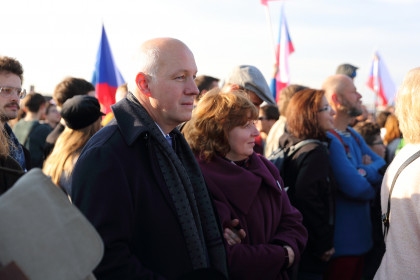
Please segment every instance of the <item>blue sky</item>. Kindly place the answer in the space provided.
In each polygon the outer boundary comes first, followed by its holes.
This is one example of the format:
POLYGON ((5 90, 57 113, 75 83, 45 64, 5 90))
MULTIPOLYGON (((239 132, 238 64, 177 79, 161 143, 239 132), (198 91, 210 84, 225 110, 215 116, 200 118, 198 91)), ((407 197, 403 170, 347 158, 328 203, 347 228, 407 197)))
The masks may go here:
MULTIPOLYGON (((76 0, 72 1, 52 0, 24 0, 2 1, 2 7, 6 7, 8 11, 3 11, 0 29, 1 42, 0 54, 15 57, 22 62, 25 70, 24 87, 34 84, 38 93, 51 94, 56 84, 67 76, 81 77, 90 80, 95 63, 102 22, 105 26, 115 60, 125 79, 129 80, 130 61, 135 50, 143 41, 155 37, 166 36, 178 38, 185 42, 194 53, 200 74, 207 74, 222 78, 237 64, 251 64, 257 66, 269 80, 271 75, 274 59, 265 11, 259 0, 121 0, 117 1, 103 0, 76 0)), ((355 83, 367 104, 373 104, 373 94, 365 85, 374 51, 378 50, 385 62, 396 85, 400 85, 404 76, 410 69, 420 66, 420 21, 418 17, 420 0, 355 0, 351 1, 333 0, 286 0, 284 4, 290 33, 295 49, 289 60, 291 82, 319 88, 327 76, 334 73, 338 64, 348 62, 360 67, 355 83)), ((269 7, 276 42, 281 2, 270 2, 269 7)))

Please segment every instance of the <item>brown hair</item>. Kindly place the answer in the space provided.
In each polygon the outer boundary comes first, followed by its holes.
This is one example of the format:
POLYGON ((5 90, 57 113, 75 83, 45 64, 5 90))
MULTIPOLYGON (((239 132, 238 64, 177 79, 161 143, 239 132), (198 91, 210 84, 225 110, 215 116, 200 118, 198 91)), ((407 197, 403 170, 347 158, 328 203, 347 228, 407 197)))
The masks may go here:
POLYGON ((9 140, 5 133, 6 133, 6 131, 3 126, 2 130, 1 128, 0 131, 0 157, 4 157, 4 158, 8 156, 9 154, 9 140))
POLYGON ((402 136, 402 134, 399 128, 399 124, 398 120, 396 116, 391 114, 388 117, 386 120, 385 125, 386 133, 384 137, 384 144, 387 145, 395 139, 403 137, 402 136))
POLYGON ((280 91, 280 95, 277 105, 278 103, 279 112, 281 116, 285 116, 286 114, 287 108, 289 103, 291 99, 297 92, 308 88, 306 87, 301 85, 293 84, 284 88, 280 91))
POLYGON ((62 106, 66 100, 71 98, 77 95, 85 95, 92 91, 96 90, 92 83, 80 78, 67 77, 56 86, 53 94, 53 98, 56 103, 58 107, 63 107, 62 106))
POLYGON ((230 150, 227 134, 235 127, 245 125, 248 121, 257 119, 258 115, 258 110, 248 98, 245 92, 240 90, 227 90, 213 89, 204 95, 193 112, 192 117, 183 130, 186 139, 194 153, 199 154, 204 160, 209 160, 218 153, 224 157, 230 150))
POLYGON ((367 121, 363 122, 360 122, 356 124, 354 128, 363 138, 368 145, 372 146, 375 141, 375 137, 380 136, 380 127, 378 124, 367 121))
POLYGON ((5 56, 0 56, 0 72, 12 73, 16 75, 20 78, 21 82, 22 84, 23 82, 23 70, 22 66, 19 61, 13 58, 5 56))
POLYGON ((31 93, 27 95, 26 96, 22 101, 23 107, 30 112, 35 113, 36 113, 40 110, 41 106, 47 102, 45 98, 41 94, 37 93, 31 93))
POLYGON ((305 89, 296 93, 292 98, 287 108, 286 115, 287 131, 298 139, 318 139, 323 140, 326 136, 326 134, 319 125, 317 116, 325 91, 312 89, 305 89))
POLYGON ((46 160, 43 167, 44 174, 51 176, 52 181, 57 185, 59 185, 60 179, 64 172, 65 176, 69 177, 73 170, 75 162, 79 156, 83 148, 87 142, 100 128, 100 120, 98 117, 98 120, 86 127, 79 130, 74 130, 70 128, 66 127, 63 132, 58 138, 53 150, 50 155, 46 160))

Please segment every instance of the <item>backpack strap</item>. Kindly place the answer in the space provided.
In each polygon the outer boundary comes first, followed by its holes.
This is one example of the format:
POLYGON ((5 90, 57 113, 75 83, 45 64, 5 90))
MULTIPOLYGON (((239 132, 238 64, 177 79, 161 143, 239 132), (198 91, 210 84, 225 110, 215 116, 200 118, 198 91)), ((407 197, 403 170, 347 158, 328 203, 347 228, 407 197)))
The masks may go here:
POLYGON ((387 234, 389 229, 390 223, 389 218, 390 214, 391 202, 391 197, 394 186, 398 177, 405 167, 406 167, 416 159, 420 156, 420 150, 414 154, 407 159, 400 167, 396 173, 393 179, 390 189, 388 199, 387 208, 387 212, 383 214, 382 215, 382 221, 384 225, 384 236, 385 238, 387 234))
POLYGON ((290 147, 287 152, 287 157, 291 157, 301 148, 306 145, 311 143, 315 143, 322 144, 322 142, 318 140, 314 139, 307 139, 302 141, 290 147))

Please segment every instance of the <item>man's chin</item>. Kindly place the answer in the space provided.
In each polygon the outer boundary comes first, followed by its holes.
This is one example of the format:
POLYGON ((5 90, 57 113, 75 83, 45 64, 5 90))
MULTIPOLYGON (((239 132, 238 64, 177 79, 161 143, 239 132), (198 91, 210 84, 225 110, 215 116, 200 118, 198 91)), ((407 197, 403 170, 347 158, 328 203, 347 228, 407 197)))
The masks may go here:
POLYGON ((349 116, 353 117, 357 117, 361 115, 362 115, 363 112, 362 111, 358 112, 360 111, 349 111, 349 116))
POLYGON ((363 110, 360 108, 361 109, 357 108, 350 108, 348 111, 348 115, 352 117, 356 117, 361 115, 363 114, 363 110))

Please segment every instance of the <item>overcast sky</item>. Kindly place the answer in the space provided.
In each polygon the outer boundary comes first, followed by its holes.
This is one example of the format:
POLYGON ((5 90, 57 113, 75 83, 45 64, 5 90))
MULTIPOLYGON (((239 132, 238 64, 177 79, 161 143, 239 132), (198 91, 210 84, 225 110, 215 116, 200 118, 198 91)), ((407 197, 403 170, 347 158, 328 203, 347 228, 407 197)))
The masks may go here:
MULTIPOLYGON (((24 65, 24 86, 35 85, 36 91, 50 95, 57 83, 67 76, 75 76, 91 80, 101 33, 101 25, 104 23, 115 61, 126 81, 129 80, 130 61, 136 48, 145 40, 155 37, 175 37, 185 42, 194 53, 200 74, 206 74, 222 78, 237 64, 251 64, 257 66, 269 80, 271 76, 274 60, 265 10, 258 0, 121 0, 117 1, 103 0, 75 0, 71 1, 51 0, 0 0, 2 8, 2 23, 0 27, 0 54, 17 58, 24 65)), ((373 104, 373 93, 365 86, 374 50, 378 50, 385 62, 396 85, 400 85, 405 74, 411 69, 420 65, 420 21, 418 16, 420 1, 414 0, 354 0, 350 1, 336 0, 286 0, 284 4, 290 34, 295 50, 289 61, 291 81, 319 89, 327 76, 335 73, 337 65, 347 62, 360 67, 355 82, 366 104, 373 104)), ((275 42, 277 38, 281 2, 270 2, 269 6, 275 42)))

